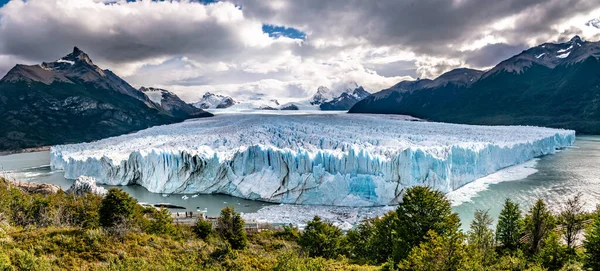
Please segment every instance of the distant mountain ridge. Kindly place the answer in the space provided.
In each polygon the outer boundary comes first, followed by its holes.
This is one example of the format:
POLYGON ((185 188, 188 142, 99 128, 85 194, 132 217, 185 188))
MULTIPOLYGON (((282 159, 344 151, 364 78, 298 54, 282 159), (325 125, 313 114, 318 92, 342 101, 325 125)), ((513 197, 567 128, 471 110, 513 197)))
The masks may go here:
POLYGON ((192 103, 193 106, 204 109, 223 109, 227 108, 243 110, 284 110, 288 111, 297 110, 339 110, 341 111, 350 109, 354 104, 371 94, 355 82, 349 82, 332 90, 324 86, 320 86, 315 94, 309 98, 280 104, 278 100, 270 98, 263 94, 256 94, 245 100, 234 99, 228 96, 206 92, 199 101, 192 103))
POLYGON ((502 125, 531 125, 573 129, 583 133, 600 134, 600 42, 588 42, 575 35, 570 41, 562 43, 545 43, 529 49, 502 62, 487 72, 467 69, 458 69, 448 72, 433 80, 403 81, 390 88, 371 95, 352 107, 350 113, 404 114, 435 121, 475 124, 502 125))
POLYGON ((172 123, 195 117, 211 116, 211 114, 201 111, 188 112, 175 110, 167 110, 160 104, 154 102, 143 92, 134 88, 125 81, 109 70, 104 70, 95 65, 86 53, 76 47, 70 54, 53 62, 47 62, 37 65, 15 65, 0 81, 0 124, 0 150, 12 150, 58 144, 90 141, 140 130, 156 125, 172 123))

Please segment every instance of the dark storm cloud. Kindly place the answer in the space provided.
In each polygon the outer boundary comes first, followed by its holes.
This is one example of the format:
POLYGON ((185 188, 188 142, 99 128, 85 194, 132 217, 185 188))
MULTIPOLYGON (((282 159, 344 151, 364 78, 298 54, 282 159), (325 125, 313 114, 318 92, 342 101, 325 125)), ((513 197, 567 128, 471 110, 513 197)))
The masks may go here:
POLYGON ((447 44, 453 44, 476 39, 481 33, 481 28, 506 17, 520 14, 525 15, 517 28, 519 35, 538 35, 545 32, 550 32, 553 24, 577 13, 597 7, 599 0, 456 0, 409 0, 405 1, 389 0, 372 1, 352 0, 328 0, 287 1, 280 8, 269 1, 249 0, 238 0, 245 8, 245 14, 275 23, 294 26, 314 36, 323 37, 338 35, 363 38, 375 45, 400 45, 405 46, 418 53, 443 55, 447 44))
POLYGON ((471 51, 465 53, 466 56, 465 61, 468 65, 475 67, 487 67, 496 65, 502 61, 511 57, 527 49, 527 45, 513 45, 501 43, 496 44, 490 44, 483 47, 477 50, 471 51))
POLYGON ((414 61, 397 61, 395 62, 386 63, 380 64, 365 64, 364 67, 373 70, 378 74, 387 77, 402 76, 406 76, 417 77, 416 66, 414 61))
POLYGON ((230 3, 218 3, 207 6, 202 3, 194 2, 171 3, 167 2, 144 2, 104 4, 88 0, 70 1, 42 0, 14 0, 0 9, 0 54, 14 55, 35 61, 55 59, 68 53, 74 46, 78 46, 95 57, 114 63, 125 63, 150 59, 182 55, 193 55, 200 59, 233 59, 241 53, 253 49, 242 33, 253 33, 253 37, 260 39, 262 25, 259 21, 251 22, 244 20, 242 11, 230 3))

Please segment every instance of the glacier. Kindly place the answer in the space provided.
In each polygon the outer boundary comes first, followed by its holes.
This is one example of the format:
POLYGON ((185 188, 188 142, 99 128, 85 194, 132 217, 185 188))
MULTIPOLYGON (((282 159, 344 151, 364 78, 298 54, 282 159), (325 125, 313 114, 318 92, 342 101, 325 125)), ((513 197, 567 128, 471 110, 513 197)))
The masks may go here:
POLYGON ((99 184, 116 185, 139 185, 154 193, 194 194, 199 193, 220 193, 248 199, 279 203, 342 206, 381 206, 397 204, 406 188, 418 185, 426 185, 447 193, 504 168, 522 163, 572 145, 575 140, 575 131, 525 126, 481 126, 426 122, 408 116, 355 114, 316 114, 294 115, 259 114, 223 114, 211 118, 197 119, 175 124, 154 127, 135 133, 88 143, 53 146, 51 150, 51 167, 55 170, 64 170, 65 178, 76 179, 81 176, 94 177, 99 184))

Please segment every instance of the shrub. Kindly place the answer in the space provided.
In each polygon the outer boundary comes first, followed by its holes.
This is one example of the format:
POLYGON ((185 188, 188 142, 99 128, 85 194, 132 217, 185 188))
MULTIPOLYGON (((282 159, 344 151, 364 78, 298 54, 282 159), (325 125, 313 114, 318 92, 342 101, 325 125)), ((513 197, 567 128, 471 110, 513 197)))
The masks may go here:
POLYGON ((593 270, 600 270, 600 214, 596 214, 593 221, 592 225, 585 231, 585 239, 583 243, 584 247, 586 251, 585 256, 585 266, 593 270))
POLYGON ((102 227, 109 227, 120 226, 121 224, 129 222, 133 217, 137 201, 125 192, 119 189, 111 188, 108 193, 102 201, 99 208, 99 222, 102 227))
POLYGON ((283 231, 278 232, 277 231, 275 235, 289 241, 293 241, 296 242, 299 240, 300 234, 298 228, 294 227, 290 225, 291 226, 283 226, 283 231))
POLYGON ((148 228, 146 233, 155 234, 173 234, 175 231, 175 226, 173 223, 173 219, 170 211, 164 208, 159 209, 161 210, 153 210, 152 216, 152 220, 150 220, 148 228))
POLYGON ((212 223, 208 221, 201 217, 200 217, 193 228, 193 232, 195 233, 197 237, 202 239, 205 240, 213 233, 213 227, 212 223))

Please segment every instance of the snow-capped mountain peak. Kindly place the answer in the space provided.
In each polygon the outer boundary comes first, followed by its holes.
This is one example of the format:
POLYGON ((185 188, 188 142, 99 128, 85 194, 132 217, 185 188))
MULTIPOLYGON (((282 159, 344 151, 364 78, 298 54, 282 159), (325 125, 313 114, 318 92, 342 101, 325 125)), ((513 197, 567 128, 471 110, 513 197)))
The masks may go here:
POLYGON ((486 77, 501 71, 516 73, 521 73, 523 70, 535 65, 543 66, 552 69, 559 65, 564 64, 580 62, 590 57, 600 58, 600 42, 589 42, 582 39, 578 36, 575 36, 568 41, 560 43, 546 43, 526 50, 521 53, 510 58, 502 62, 484 75, 486 77))
POLYGON ((197 108, 204 109, 227 108, 238 103, 231 98, 232 97, 216 94, 210 92, 206 92, 198 102, 197 102, 191 104, 197 108))
POLYGON ((310 99, 310 104, 317 106, 322 110, 347 110, 357 102, 371 94, 363 89, 363 87, 359 86, 356 82, 351 81, 337 86, 332 90, 326 87, 322 86, 317 89, 317 93, 310 99))
POLYGON ((310 103, 310 104, 315 105, 319 105, 329 100, 333 99, 333 95, 330 89, 326 87, 322 86, 321 86, 317 88, 317 93, 311 98, 310 103))

